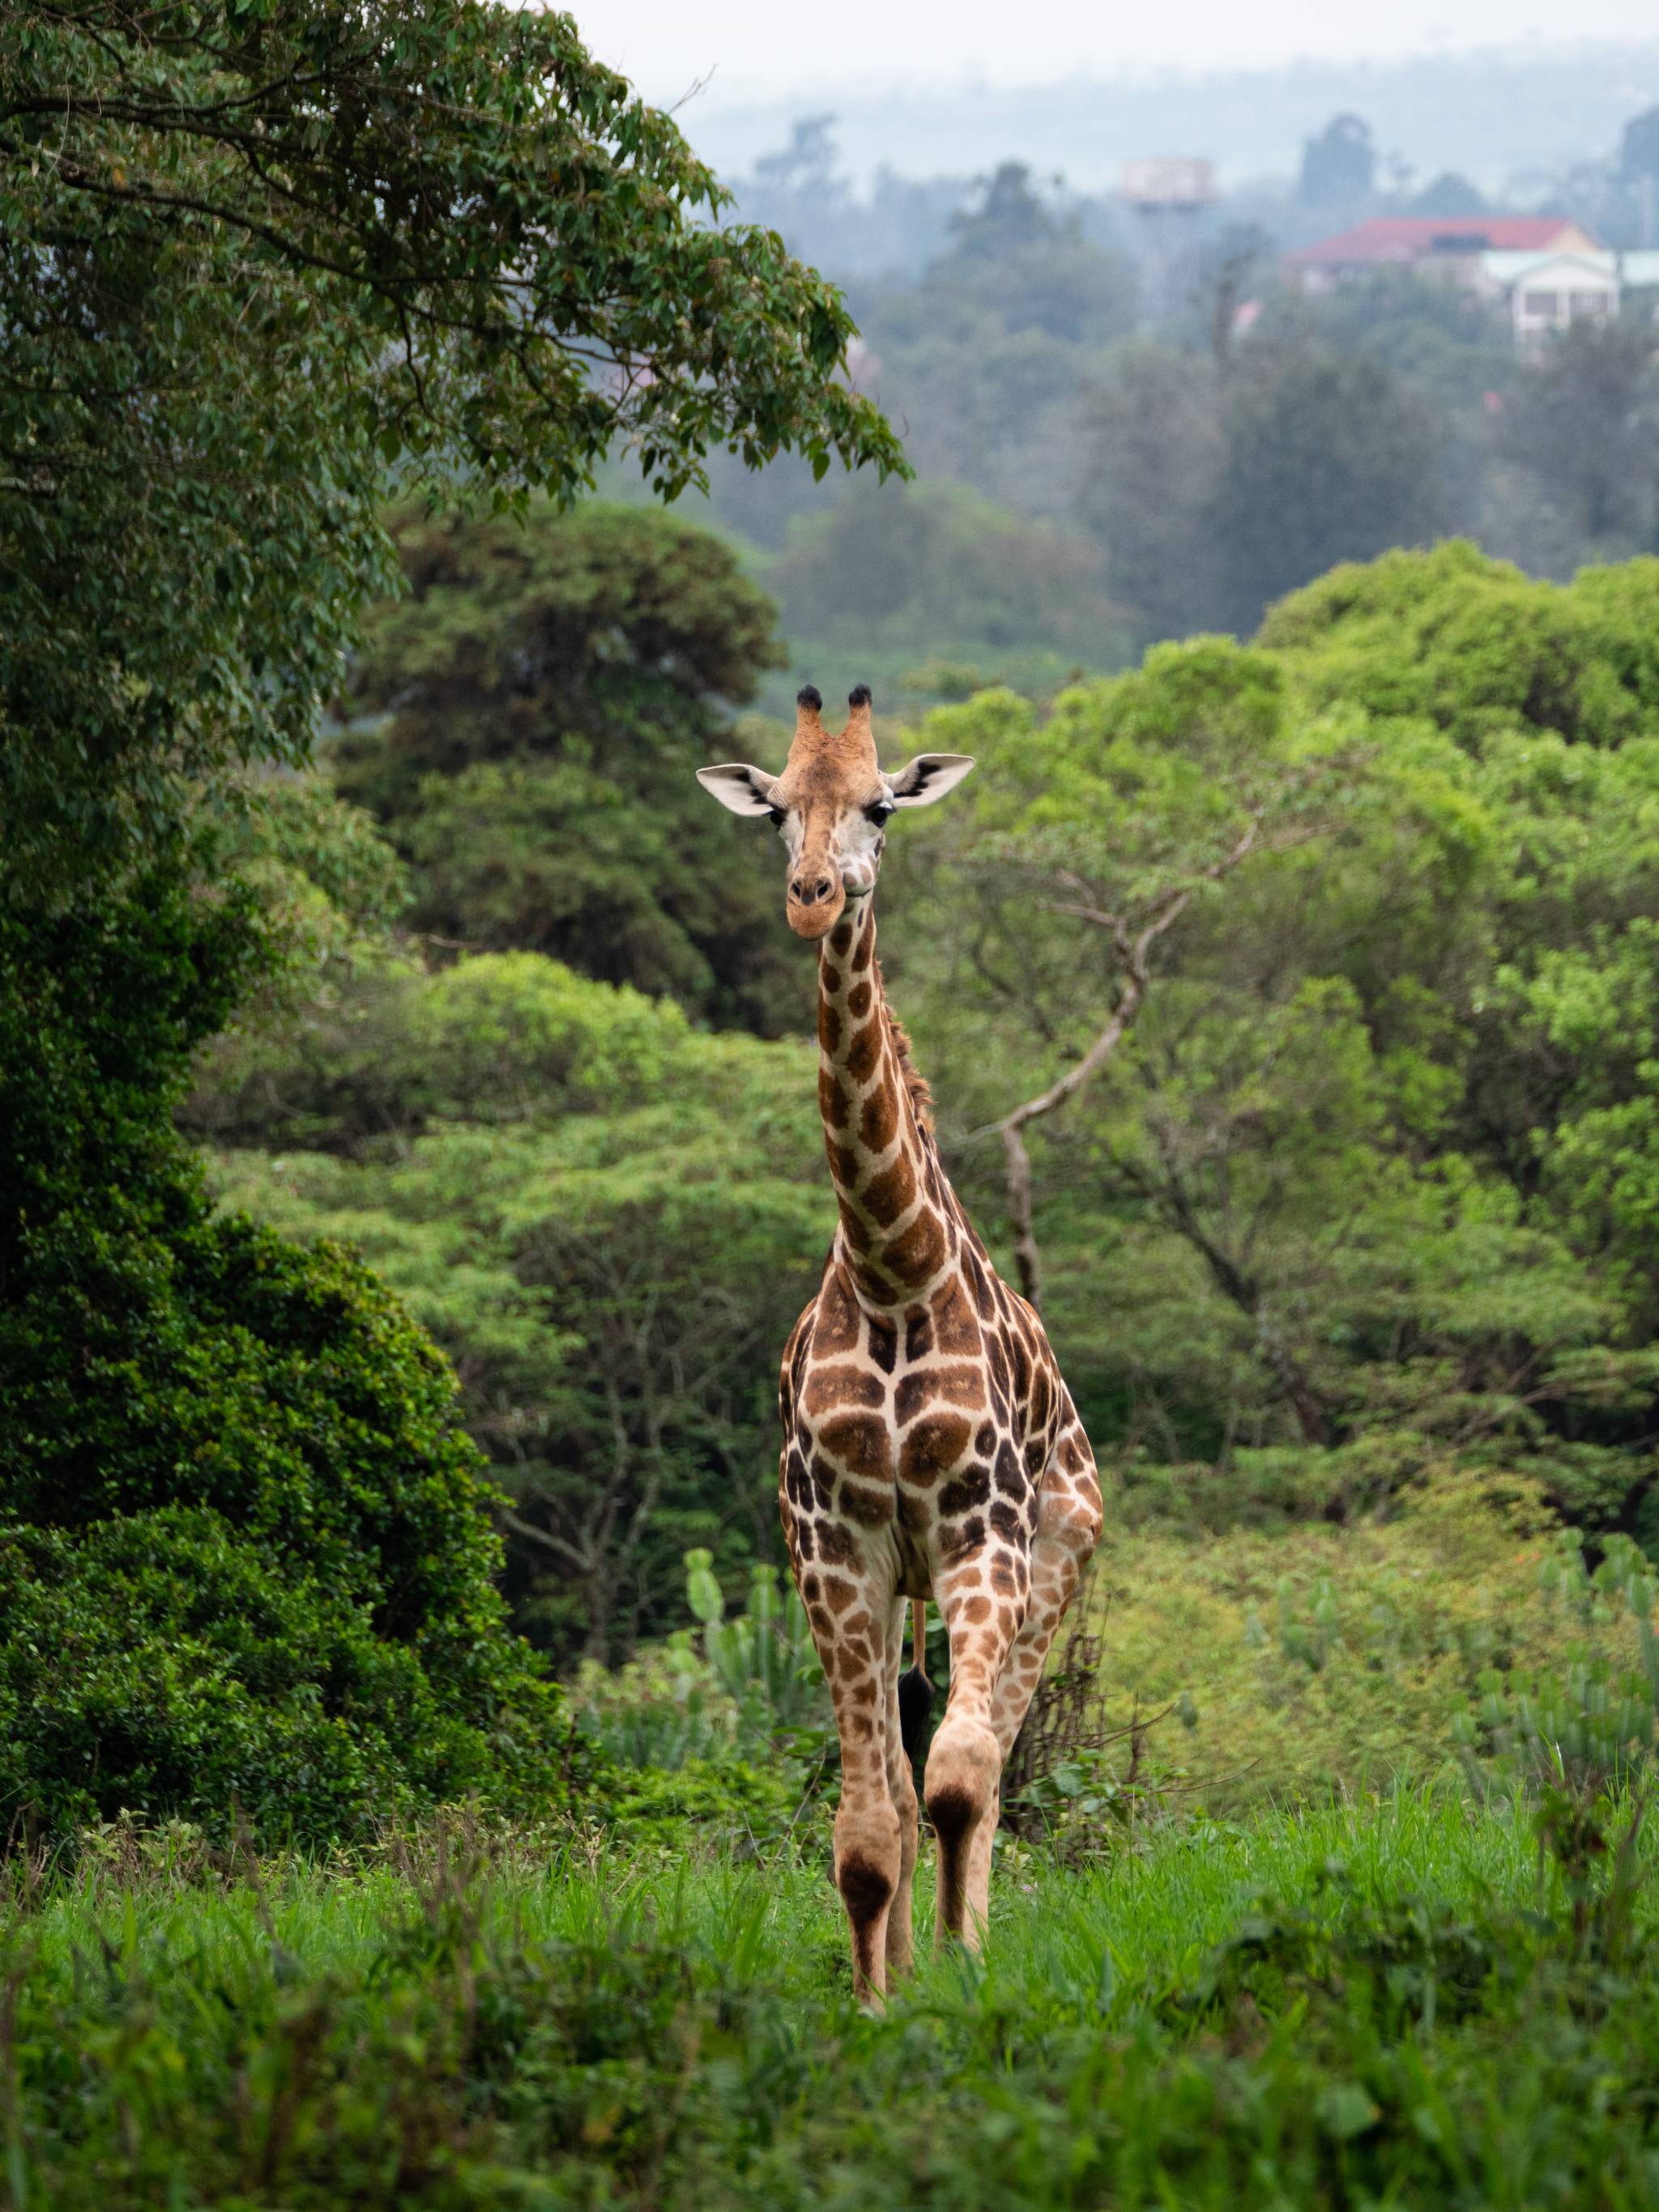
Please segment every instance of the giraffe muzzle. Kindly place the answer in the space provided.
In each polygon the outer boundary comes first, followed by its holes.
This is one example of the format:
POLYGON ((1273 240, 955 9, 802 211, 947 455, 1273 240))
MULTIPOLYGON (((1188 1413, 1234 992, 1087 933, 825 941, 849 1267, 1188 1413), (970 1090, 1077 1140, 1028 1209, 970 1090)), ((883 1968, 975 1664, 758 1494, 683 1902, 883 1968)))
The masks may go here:
POLYGON ((845 904, 845 890, 838 873, 832 870, 806 870, 793 878, 788 884, 785 914, 793 933, 807 940, 817 940, 826 934, 838 919, 845 904))

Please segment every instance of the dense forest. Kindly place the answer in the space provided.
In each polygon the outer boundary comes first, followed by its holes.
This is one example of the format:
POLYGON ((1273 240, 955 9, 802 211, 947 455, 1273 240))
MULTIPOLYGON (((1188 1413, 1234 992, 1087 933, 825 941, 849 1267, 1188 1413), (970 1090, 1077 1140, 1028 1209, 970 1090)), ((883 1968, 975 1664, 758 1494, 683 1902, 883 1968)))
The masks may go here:
MULTIPOLYGON (((1654 912, 1659 882, 1659 562, 1589 571, 1562 590, 1454 544, 1343 569, 1279 605, 1250 646, 1216 638, 1157 647, 1134 673, 1069 687, 1047 708, 993 688, 891 739, 977 756, 971 793, 897 841, 879 917, 891 988, 938 1093, 946 1160, 988 1237, 1012 1267, 1000 1122, 1079 1058, 1132 986, 1143 1002, 1127 1041, 1079 1097, 1030 1128, 1044 1311, 1092 1434, 1132 1505, 1218 1528, 1245 1520, 1358 1516, 1435 1469, 1531 1474, 1573 1521, 1659 1541, 1652 1463, 1654 912)), ((225 1195, 296 1235, 339 1237, 368 1253, 455 1360, 470 1420, 506 1491, 510 1589, 526 1631, 561 1656, 616 1656, 680 1619, 683 1550, 706 1544, 729 1571, 775 1553, 772 1361, 818 1266, 834 1214, 817 1150, 807 963, 782 931, 769 860, 700 805, 684 760, 781 744, 752 714, 738 745, 702 686, 742 697, 776 653, 765 608, 727 553, 684 522, 597 507, 572 518, 404 529, 411 593, 374 620, 357 675, 359 716, 330 748, 331 778, 264 788, 246 824, 269 900, 306 920, 310 962, 210 1050, 183 1110, 225 1195), (652 648, 624 678, 586 622, 610 566, 650 617, 652 648)))
MULTIPOLYGON (((971 186, 886 194, 921 246, 837 285, 797 250, 829 154, 811 129, 733 198, 563 16, 468 0, 88 0, 0 11, 0 2199, 13 2212, 803 2207, 1642 2203, 1659 2160, 1659 1899, 1648 1815, 1659 1747, 1659 487, 1650 302, 1524 356, 1465 297, 1401 280, 1302 301, 1272 279, 1276 241, 1218 219, 1187 283, 1149 270, 1103 212, 1005 162, 971 186), (832 1833, 843 1774, 816 1624, 780 1572, 776 1361, 830 1236, 809 952, 786 928, 777 847, 707 803, 695 771, 730 757, 781 765, 796 680, 872 684, 880 752, 973 755, 948 805, 895 822, 878 902, 885 982, 935 1094, 939 1152, 1002 1270, 1037 1301, 1106 1478, 1104 1536, 979 1818, 989 1925, 924 1880, 882 2004, 863 2006, 828 1860, 867 1942, 893 1879, 832 1833)), ((1297 222, 1408 194, 1346 115, 1304 148, 1297 222)), ((866 1712, 845 1740, 902 1799, 902 1750, 866 1712)), ((1659 171, 1659 129, 1636 117, 1607 193, 1659 171)))
MULTIPOLYGON (((765 232, 720 220, 728 199, 673 126, 588 54, 567 16, 273 2, 253 9, 11 9, 0 22, 0 814, 6 831, 0 948, 0 1798, 9 1832, 60 1838, 107 1813, 180 1814, 318 1843, 469 1790, 520 1805, 568 1802, 584 1762, 545 1668, 506 1625, 482 1454, 456 1419, 454 1373, 404 1303, 347 1245, 299 1243, 213 1203, 196 1153, 175 1126, 196 1050, 267 1002, 314 1028, 311 989, 339 927, 398 911, 398 863, 364 818, 297 782, 367 609, 398 580, 384 511, 394 495, 487 501, 504 514, 574 500, 618 440, 664 496, 697 479, 709 445, 892 471, 905 465, 890 428, 836 374, 853 329, 839 295, 765 232)), ((653 986, 702 974, 755 992, 707 903, 659 928, 653 986)), ((478 1315, 553 1381, 522 1304, 475 1270, 478 1315)), ((690 716, 721 667, 692 651, 690 716)), ((756 637, 754 606, 732 613, 739 659, 756 637)))
MULTIPOLYGON (((1651 544, 1659 471, 1651 332, 1641 307, 1528 358, 1456 290, 1401 276, 1312 301, 1273 288, 1265 236, 1224 228, 1191 299, 1156 301, 1103 217, 1005 163, 950 211, 919 271, 840 296, 764 230, 688 222, 722 201, 673 131, 597 68, 590 91, 637 149, 638 176, 572 120, 568 146, 619 194, 586 245, 538 233, 539 321, 513 307, 516 226, 429 236, 420 198, 477 154, 383 115, 413 228, 321 326, 309 270, 382 234, 378 202, 334 196, 242 258, 268 190, 233 133, 210 158, 211 218, 161 211, 128 165, 186 158, 173 124, 84 111, 82 167, 37 176, 10 234, 17 447, 38 458, 4 492, 13 574, 31 580, 6 636, 9 1137, 25 1199, 13 1222, 11 1508, 74 1580, 70 1528, 132 1549, 107 1513, 187 1513, 200 1577, 237 1576, 223 1515, 276 1524, 341 1449, 292 1305, 330 1256, 346 1332, 408 1331, 340 1435, 410 1421, 406 1477, 428 1502, 488 1465, 495 1524, 435 1522, 394 1574, 416 1645, 500 1541, 507 1615, 557 1668, 621 1659, 684 1620, 684 1554, 706 1549, 728 1589, 774 1561, 772 1362, 818 1266, 831 1215, 813 1116, 809 969, 781 926, 767 861, 702 801, 691 770, 722 756, 780 758, 792 664, 875 680, 882 743, 974 753, 969 792, 896 842, 881 909, 891 986, 937 1091, 946 1162, 995 1249, 1035 1292, 1126 1510, 1200 1528, 1355 1517, 1449 1470, 1523 1474, 1573 1524, 1659 1544, 1650 1455, 1654 836, 1659 568, 1642 556, 1531 577, 1495 554, 1517 535, 1541 571, 1651 544), (576 267, 625 247, 641 179, 663 196, 649 261, 580 319, 635 378, 603 399, 560 319, 576 267), (260 1429, 281 1343, 298 1394, 281 1437, 260 1429), (228 1344, 224 1407, 183 1378, 228 1344), (433 338, 388 351, 416 287, 433 338), (1081 1061, 1094 1071, 1054 1111, 1024 1111, 1081 1061), (249 1283, 294 1279, 264 1334, 249 1283), (319 327, 331 344, 332 410, 318 398, 319 327), (671 289, 707 303, 689 337, 671 289)), ((1297 196, 1305 225, 1395 198, 1364 125, 1345 117, 1306 143, 1297 196)), ((777 220, 823 196, 834 143, 820 118, 761 175, 777 220)), ((317 151, 276 90, 261 93, 295 159, 359 176, 350 134, 317 151)), ((303 1572, 358 1542, 372 1583, 386 1538, 335 1526, 325 1481, 303 1572)), ((111 83, 139 107, 179 64, 138 41, 111 83)), ((58 82, 70 31, 18 51, 18 83, 58 82)), ((331 52, 347 112, 367 64, 343 30, 331 52)), ((587 68, 556 30, 514 67, 587 68)), ((493 67, 488 13, 454 69, 493 67)), ((491 161, 544 159, 507 124, 491 161)), ((1654 153, 1638 117, 1620 174, 1654 153)))
MULTIPOLYGON (((833 117, 810 117, 742 183, 744 204, 846 282, 861 333, 854 374, 902 431, 919 481, 848 484, 786 465, 753 477, 717 457, 712 472, 713 518, 753 546, 780 600, 799 675, 854 643, 893 677, 928 671, 943 698, 963 669, 1025 687, 1126 665, 1151 641, 1215 628, 1248 635, 1273 600, 1343 562, 1453 534, 1561 582, 1582 566, 1652 550, 1659 525, 1659 395, 1650 340, 1652 297, 1632 287, 1618 319, 1578 325, 1542 356, 1519 356, 1507 313, 1469 288, 1388 267, 1312 298, 1286 281, 1282 254, 1374 215, 1462 216, 1504 212, 1455 171, 1404 180, 1363 117, 1340 113, 1303 143, 1294 174, 1273 188, 1242 185, 1174 224, 1004 161, 975 178, 887 179, 861 198, 841 178, 833 117)), ((1632 115, 1608 156, 1532 185, 1521 205, 1576 217, 1613 246, 1647 243, 1659 179, 1659 110, 1632 115)))

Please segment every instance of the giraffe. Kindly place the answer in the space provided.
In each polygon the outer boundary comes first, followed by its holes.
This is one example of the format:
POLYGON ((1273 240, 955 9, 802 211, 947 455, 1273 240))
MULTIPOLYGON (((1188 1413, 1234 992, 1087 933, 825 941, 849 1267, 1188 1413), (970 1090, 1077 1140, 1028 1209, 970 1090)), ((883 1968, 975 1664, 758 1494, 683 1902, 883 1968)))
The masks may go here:
POLYGON ((787 849, 786 920, 796 936, 818 944, 818 1097, 839 1219, 819 1288, 788 1338, 781 1373, 780 1509, 791 1564, 830 1687, 842 1753, 842 1785, 834 1836, 834 1878, 848 1916, 857 1996, 873 2004, 912 1963, 911 1889, 918 1849, 918 1802, 901 1723, 899 1678, 907 1607, 913 1607, 919 1661, 928 1600, 942 1609, 950 1647, 950 1693, 926 1763, 923 1793, 939 1845, 937 1934, 981 1947, 1003 1766, 1037 1683, 1044 1657, 1100 1533, 1101 1500, 1092 1452, 1035 1310, 1000 1280, 947 1179, 933 1136, 929 1094, 885 1000, 875 951, 873 897, 888 820, 896 810, 934 803, 973 768, 970 757, 928 752, 890 775, 878 766, 868 686, 854 689, 843 731, 826 729, 817 690, 799 691, 796 733, 781 776, 739 763, 699 769, 701 783, 734 814, 770 817, 787 849))

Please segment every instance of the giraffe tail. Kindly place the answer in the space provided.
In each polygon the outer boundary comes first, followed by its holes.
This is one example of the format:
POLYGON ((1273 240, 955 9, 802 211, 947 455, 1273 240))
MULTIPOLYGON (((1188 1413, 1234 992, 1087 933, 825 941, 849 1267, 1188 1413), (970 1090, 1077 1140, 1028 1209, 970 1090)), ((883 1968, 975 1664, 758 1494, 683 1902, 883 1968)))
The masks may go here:
POLYGON ((925 1747, 936 1695, 935 1687, 927 1674, 926 1650, 927 1601, 924 1598, 913 1603, 913 1665, 900 1678, 897 1687, 901 1735, 905 1755, 914 1764, 925 1747))

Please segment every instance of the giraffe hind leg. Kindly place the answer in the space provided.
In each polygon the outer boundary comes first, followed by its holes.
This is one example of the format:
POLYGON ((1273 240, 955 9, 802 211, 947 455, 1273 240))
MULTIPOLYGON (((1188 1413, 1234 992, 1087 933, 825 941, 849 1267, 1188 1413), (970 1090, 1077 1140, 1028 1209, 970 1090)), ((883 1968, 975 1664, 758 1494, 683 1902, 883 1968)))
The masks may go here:
POLYGON ((899 1728, 905 1757, 913 1765, 925 1746, 928 1725, 936 1701, 936 1689, 927 1672, 926 1645, 927 1600, 914 1601, 915 1636, 912 1667, 899 1677, 897 1686, 897 1710, 899 1728))
MULTIPOLYGON (((970 1878, 976 1842, 988 1838, 997 1816, 1001 1758, 991 1717, 994 1692, 1018 1625, 1012 1605, 993 1601, 994 1577, 1009 1566, 1011 1557, 999 1546, 985 1546, 936 1577, 934 1584, 949 1630, 951 1679, 945 1712, 929 1748, 925 1777, 925 1802, 939 1844, 939 1902, 935 1931, 936 1948, 954 1936, 977 1951, 984 1939, 984 1900, 974 1900, 970 1878)), ((988 1840, 982 1840, 988 1864, 988 1840)))

